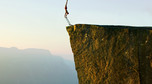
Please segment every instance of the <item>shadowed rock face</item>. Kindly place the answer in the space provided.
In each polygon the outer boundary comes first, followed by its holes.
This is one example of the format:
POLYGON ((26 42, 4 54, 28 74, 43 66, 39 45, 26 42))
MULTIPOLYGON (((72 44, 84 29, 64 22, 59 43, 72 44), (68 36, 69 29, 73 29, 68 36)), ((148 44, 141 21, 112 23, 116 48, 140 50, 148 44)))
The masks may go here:
POLYGON ((120 26, 109 26, 103 25, 105 26, 93 25, 78 24, 73 26, 68 26, 67 29, 68 33, 69 33, 72 50, 74 54, 74 56, 76 68, 78 75, 79 80, 79 84, 152 84, 152 27, 140 27, 120 26))

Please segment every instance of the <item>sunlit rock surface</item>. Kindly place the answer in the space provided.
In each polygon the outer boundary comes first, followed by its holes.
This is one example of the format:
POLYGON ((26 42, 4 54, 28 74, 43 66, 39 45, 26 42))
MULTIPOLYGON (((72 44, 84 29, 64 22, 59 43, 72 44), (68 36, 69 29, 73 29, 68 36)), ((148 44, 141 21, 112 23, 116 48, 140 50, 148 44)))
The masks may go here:
POLYGON ((76 68, 78 75, 79 80, 79 84, 152 84, 152 27, 138 27, 124 26, 94 25, 76 24, 78 25, 68 26, 67 29, 68 33, 69 33, 72 50, 74 54, 74 56, 76 68))

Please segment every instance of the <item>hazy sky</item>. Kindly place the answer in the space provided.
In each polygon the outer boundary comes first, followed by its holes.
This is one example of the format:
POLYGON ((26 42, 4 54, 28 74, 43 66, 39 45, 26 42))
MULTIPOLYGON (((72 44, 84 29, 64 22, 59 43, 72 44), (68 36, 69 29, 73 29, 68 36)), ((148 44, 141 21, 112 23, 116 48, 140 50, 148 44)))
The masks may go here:
MULTIPOLYGON (((35 48, 46 49, 50 50, 51 53, 55 55, 63 55, 65 58, 72 59, 72 53, 69 41, 69 37, 67 32, 66 31, 67 22, 64 18, 64 5, 66 1, 67 0, 0 0, 0 47, 16 47, 20 49, 31 48, 35 48)), ((68 9, 70 13, 69 18, 72 24, 84 23, 87 24, 114 25, 112 24, 119 25, 125 25, 146 26, 152 26, 152 0, 69 0, 68 9)))

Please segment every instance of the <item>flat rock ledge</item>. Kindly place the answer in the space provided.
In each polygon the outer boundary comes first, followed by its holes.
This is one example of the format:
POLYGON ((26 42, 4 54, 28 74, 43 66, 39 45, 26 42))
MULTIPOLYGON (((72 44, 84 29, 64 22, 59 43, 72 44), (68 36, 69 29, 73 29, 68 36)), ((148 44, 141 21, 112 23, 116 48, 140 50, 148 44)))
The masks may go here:
POLYGON ((67 32, 69 33, 72 50, 74 54, 74 58, 77 72, 78 74, 79 84, 152 84, 152 27, 139 27, 125 26, 103 25, 95 25, 79 24, 75 24, 77 25, 68 26, 67 28, 67 32))

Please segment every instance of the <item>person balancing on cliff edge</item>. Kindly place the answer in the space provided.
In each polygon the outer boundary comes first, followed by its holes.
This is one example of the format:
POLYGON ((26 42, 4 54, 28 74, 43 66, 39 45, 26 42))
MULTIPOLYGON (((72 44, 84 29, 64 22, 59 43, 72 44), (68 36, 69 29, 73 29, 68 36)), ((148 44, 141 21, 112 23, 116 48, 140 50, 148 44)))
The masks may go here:
POLYGON ((69 13, 67 9, 68 0, 66 0, 65 9, 65 15, 64 16, 67 21, 70 26, 71 24, 69 20, 68 20, 67 16, 69 13))

